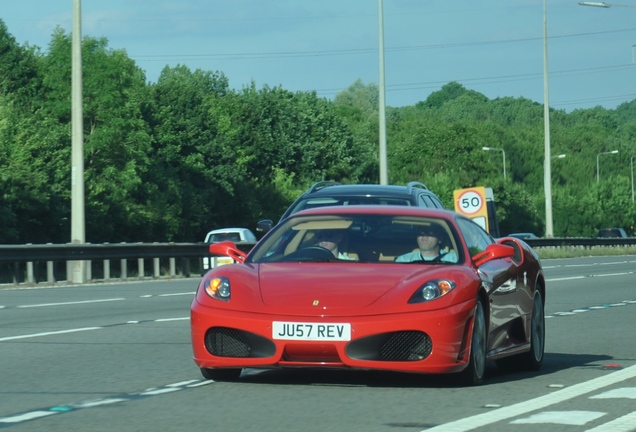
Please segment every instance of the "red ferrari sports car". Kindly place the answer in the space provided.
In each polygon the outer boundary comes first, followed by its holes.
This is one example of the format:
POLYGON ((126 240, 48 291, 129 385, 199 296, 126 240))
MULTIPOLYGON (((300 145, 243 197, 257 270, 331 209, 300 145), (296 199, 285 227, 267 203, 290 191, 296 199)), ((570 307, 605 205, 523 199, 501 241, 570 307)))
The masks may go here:
POLYGON ((342 206, 318 208, 297 213, 284 220, 258 242, 247 255, 229 241, 210 245, 211 254, 232 256, 237 262, 210 270, 202 279, 191 307, 191 331, 194 360, 206 379, 237 380, 243 368, 346 368, 386 370, 420 373, 456 373, 467 385, 477 385, 483 381, 487 360, 526 370, 539 370, 543 361, 545 337, 544 312, 546 285, 539 258, 524 241, 514 238, 494 239, 472 220, 450 211, 397 206, 342 206))

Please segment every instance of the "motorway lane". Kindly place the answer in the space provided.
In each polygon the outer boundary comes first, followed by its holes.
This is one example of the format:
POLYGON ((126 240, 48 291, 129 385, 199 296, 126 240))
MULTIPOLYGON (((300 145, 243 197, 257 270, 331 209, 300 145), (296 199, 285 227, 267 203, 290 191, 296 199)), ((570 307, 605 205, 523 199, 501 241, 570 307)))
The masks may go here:
MULTIPOLYGON (((465 420, 476 425, 476 416, 495 416, 518 403, 531 408, 542 399, 585 382, 610 376, 614 372, 628 371, 635 364, 633 318, 636 308, 634 261, 631 257, 568 260, 544 260, 548 285, 546 362, 540 374, 505 373, 492 366, 485 386, 474 388, 457 388, 444 377, 345 371, 273 371, 247 370, 239 383, 219 383, 203 381, 191 359, 187 314, 196 281, 149 282, 105 285, 8 290, 0 290, 0 353, 1 382, 0 427, 13 431, 56 430, 153 430, 157 431, 198 430, 362 430, 367 431, 424 430, 437 426, 439 430, 450 430, 449 422, 465 420), (27 337, 34 334, 86 328, 82 331, 27 337)), ((603 412, 602 416, 579 425, 551 423, 529 423, 531 416, 551 412, 543 408, 489 424, 478 430, 568 430, 581 431, 634 411, 630 397, 590 399, 585 393, 548 408, 569 408, 559 416, 572 418, 572 412, 603 412)), ((636 381, 633 377, 596 391, 597 395, 608 389, 636 388, 636 381)))
POLYGON ((192 362, 189 335, 189 307, 196 288, 197 280, 180 280, 136 283, 92 285, 79 287, 56 287, 36 289, 0 290, 0 314, 3 324, 0 328, 0 369, 2 376, 0 418, 8 414, 78 402, 146 389, 160 383, 175 383, 175 372, 179 375, 188 370, 198 379, 198 371, 192 362))

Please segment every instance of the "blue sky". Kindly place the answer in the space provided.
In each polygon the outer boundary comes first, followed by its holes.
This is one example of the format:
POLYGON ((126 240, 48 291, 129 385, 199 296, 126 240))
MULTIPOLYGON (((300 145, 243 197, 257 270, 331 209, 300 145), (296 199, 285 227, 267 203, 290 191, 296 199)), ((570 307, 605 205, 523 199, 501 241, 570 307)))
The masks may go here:
MULTIPOLYGON (((378 0, 82 0, 82 35, 108 38, 110 49, 124 49, 146 73, 147 80, 155 83, 163 67, 183 64, 193 70, 220 71, 228 77, 231 87, 239 89, 254 82, 257 88, 279 86, 292 91, 316 91, 319 96, 331 98, 360 78, 364 83, 378 82, 378 0)), ((450 81, 455 81, 492 99, 499 97, 521 97, 543 103, 543 0, 383 0, 386 102, 390 106, 414 105, 450 81)), ((636 65, 633 60, 636 41, 636 0, 625 0, 608 8, 583 7, 575 0, 548 0, 549 103, 552 107, 568 111, 600 105, 609 109, 636 98, 636 65)), ((36 45, 46 50, 54 27, 60 26, 70 33, 72 25, 73 0, 0 0, 0 17, 20 44, 36 45)))

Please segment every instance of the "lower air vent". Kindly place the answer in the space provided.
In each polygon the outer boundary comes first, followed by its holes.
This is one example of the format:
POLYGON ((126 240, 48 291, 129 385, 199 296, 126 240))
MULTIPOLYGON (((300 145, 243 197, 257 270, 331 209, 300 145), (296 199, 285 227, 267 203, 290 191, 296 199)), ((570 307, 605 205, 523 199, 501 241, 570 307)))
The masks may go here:
POLYGON ((223 357, 270 357, 274 355, 275 351, 275 346, 273 342, 259 335, 241 330, 223 327, 214 327, 207 331, 205 338, 205 345, 208 351, 213 355, 223 357))
POLYGON ((431 354, 432 350, 432 342, 429 336, 425 333, 417 331, 402 331, 398 332, 387 333, 371 336, 354 341, 349 344, 346 349, 347 355, 351 358, 361 360, 386 361, 416 361, 423 360, 431 354))

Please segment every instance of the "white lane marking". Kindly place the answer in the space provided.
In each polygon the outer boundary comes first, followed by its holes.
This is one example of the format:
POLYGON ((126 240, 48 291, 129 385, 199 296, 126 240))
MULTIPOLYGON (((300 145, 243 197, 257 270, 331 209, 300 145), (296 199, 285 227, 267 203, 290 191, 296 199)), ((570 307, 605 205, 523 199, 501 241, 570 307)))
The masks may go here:
POLYGON ((63 334, 78 332, 96 330, 104 328, 102 327, 89 327, 85 328, 81 328, 64 330, 49 332, 40 333, 24 335, 17 336, 13 336, 0 338, 0 342, 4 342, 4 341, 24 339, 30 338, 47 336, 63 334))
POLYGON ((575 411, 547 411, 532 415, 532 416, 512 421, 511 424, 542 424, 546 423, 566 425, 573 425, 582 426, 589 422, 597 419, 607 414, 603 412, 585 411, 575 411))
POLYGON ((597 427, 588 430, 585 432, 631 432, 636 431, 636 411, 613 420, 597 427))
POLYGON ((151 389, 144 392, 140 393, 140 395, 145 396, 157 395, 162 394, 169 393, 181 390, 181 388, 162 388, 160 389, 151 389))
MULTIPOLYGON (((71 333, 77 332, 103 329, 107 327, 111 327, 124 325, 139 324, 143 321, 129 321, 123 324, 119 323, 119 324, 110 325, 95 327, 80 328, 74 329, 69 329, 57 331, 39 333, 15 336, 4 337, 0 338, 0 342, 38 337, 48 336, 71 333)), ((169 318, 152 320, 144 321, 143 322, 148 323, 170 322, 175 321, 186 321, 190 320, 190 317, 180 317, 178 318, 169 318)))
POLYGON ((189 381, 185 381, 171 384, 166 385, 166 387, 179 387, 188 386, 191 384, 200 382, 200 380, 187 380, 189 381))
POLYGON ((142 393, 131 393, 126 396, 120 397, 111 397, 58 406, 52 406, 45 410, 41 409, 0 418, 0 428, 4 427, 4 424, 16 424, 25 422, 56 414, 61 414, 75 411, 81 409, 92 408, 124 402, 131 401, 186 389, 193 388, 214 383, 212 380, 189 380, 165 385, 164 387, 152 388, 146 390, 142 393))
POLYGON ((554 278, 546 279, 546 282, 551 282, 566 281, 583 279, 588 278, 615 276, 631 275, 635 272, 620 272, 622 273, 602 274, 595 274, 580 276, 564 277, 558 278, 554 278))
POLYGON ((185 292, 183 293, 179 293, 165 294, 161 294, 157 296, 160 297, 165 297, 178 296, 187 295, 189 296, 197 294, 194 292, 185 292))
POLYGON ((52 303, 44 304, 24 305, 20 305, 16 308, 26 308, 43 307, 56 306, 73 305, 82 304, 99 303, 103 302, 122 301, 126 298, 114 298, 112 299, 103 299, 99 300, 81 301, 72 302, 52 303))
POLYGON ((27 413, 23 414, 9 417, 0 418, 0 424, 5 423, 17 423, 35 419, 58 413, 53 411, 34 411, 27 413))
POLYGON ((211 380, 205 380, 207 381, 202 381, 194 384, 188 385, 186 386, 189 388, 194 388, 211 384, 215 383, 215 381, 211 380))
POLYGON ((546 282, 552 282, 561 281, 572 280, 583 279, 587 277, 588 276, 573 276, 575 277, 570 277, 556 278, 546 279, 546 282))
POLYGON ((448 432, 461 432, 468 431, 514 417, 518 416, 562 402, 622 381, 636 377, 636 365, 624 369, 604 375, 600 377, 559 390, 552 393, 495 410, 440 425, 421 432, 441 431, 448 432))
POLYGON ((590 397, 590 399, 600 399, 621 398, 636 399, 636 387, 627 387, 615 389, 596 395, 590 397))
POLYGON ((127 401, 129 399, 117 398, 107 398, 103 399, 75 404, 72 405, 73 408, 91 408, 100 406, 105 405, 127 401))

